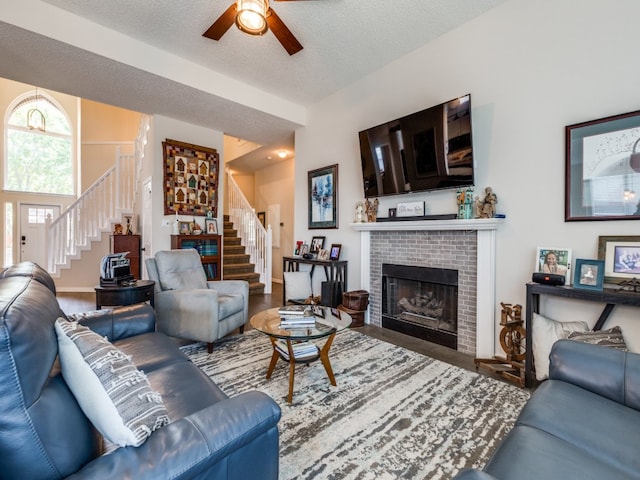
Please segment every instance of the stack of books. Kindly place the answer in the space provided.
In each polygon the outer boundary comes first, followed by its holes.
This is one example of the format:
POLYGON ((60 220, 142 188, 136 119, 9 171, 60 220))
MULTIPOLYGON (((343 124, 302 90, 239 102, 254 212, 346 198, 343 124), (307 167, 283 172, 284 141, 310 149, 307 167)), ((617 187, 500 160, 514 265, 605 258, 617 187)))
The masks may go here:
POLYGON ((310 306, 300 305, 292 305, 280 307, 279 312, 281 320, 280 327, 283 328, 288 328, 307 327, 315 324, 315 318, 312 313, 310 306))
MULTIPOLYGON (((305 360, 303 359, 314 357, 318 355, 318 348, 312 343, 307 341, 293 342, 292 340, 291 344, 295 360, 305 360)), ((287 343, 285 340, 277 340, 275 346, 278 352, 287 360, 289 360, 289 353, 287 343)))
POLYGON ((311 310, 311 305, 286 305, 279 308, 278 313, 282 316, 308 316, 312 315, 311 310))

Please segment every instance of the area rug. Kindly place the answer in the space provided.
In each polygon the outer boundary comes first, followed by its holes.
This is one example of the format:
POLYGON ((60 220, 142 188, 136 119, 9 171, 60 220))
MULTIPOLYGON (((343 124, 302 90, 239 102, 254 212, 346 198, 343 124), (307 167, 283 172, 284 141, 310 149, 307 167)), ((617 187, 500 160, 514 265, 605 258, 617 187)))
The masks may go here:
POLYGON ((321 362, 296 365, 294 396, 291 405, 286 402, 288 387, 288 363, 279 361, 270 380, 264 379, 272 349, 267 336, 254 330, 242 335, 228 337, 215 345, 214 352, 209 356, 203 343, 183 347, 183 351, 230 396, 251 390, 259 390, 271 396, 283 408, 280 424, 280 479, 341 479, 448 479, 464 467, 482 467, 500 440, 509 430, 529 395, 527 391, 474 372, 468 371, 350 330, 342 332, 336 336, 329 355, 338 386, 331 386, 321 362))

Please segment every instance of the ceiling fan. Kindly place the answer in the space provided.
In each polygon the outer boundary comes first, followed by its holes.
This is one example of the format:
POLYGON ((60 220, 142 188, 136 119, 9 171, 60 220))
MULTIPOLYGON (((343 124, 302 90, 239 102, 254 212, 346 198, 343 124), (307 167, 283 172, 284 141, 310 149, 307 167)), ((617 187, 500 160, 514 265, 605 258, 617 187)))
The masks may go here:
MULTIPOLYGON (((237 0, 204 32, 203 36, 218 41, 224 35, 234 22, 239 29, 250 35, 263 35, 267 30, 271 30, 281 44, 289 54, 293 55, 304 48, 276 13, 269 5, 269 0, 237 0)), ((279 1, 302 1, 300 0, 275 0, 279 1)))

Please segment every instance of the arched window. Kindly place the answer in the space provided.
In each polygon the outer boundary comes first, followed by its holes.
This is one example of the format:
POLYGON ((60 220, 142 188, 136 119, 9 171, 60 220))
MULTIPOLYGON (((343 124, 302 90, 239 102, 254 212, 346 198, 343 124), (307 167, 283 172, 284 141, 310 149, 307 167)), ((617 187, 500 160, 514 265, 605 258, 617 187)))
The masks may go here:
POLYGON ((36 193, 70 195, 74 195, 74 179, 72 133, 70 123, 66 114, 54 101, 45 94, 35 92, 28 93, 11 107, 6 118, 6 136, 4 190, 36 193), (31 130, 27 125, 27 118, 31 109, 38 109, 43 115, 46 121, 44 131, 36 128, 31 130))

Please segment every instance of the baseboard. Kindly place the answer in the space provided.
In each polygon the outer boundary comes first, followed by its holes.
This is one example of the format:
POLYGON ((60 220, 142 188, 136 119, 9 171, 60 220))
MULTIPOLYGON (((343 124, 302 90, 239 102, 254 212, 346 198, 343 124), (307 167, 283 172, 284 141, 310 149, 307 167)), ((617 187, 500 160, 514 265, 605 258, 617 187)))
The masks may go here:
POLYGON ((57 287, 56 285, 56 291, 58 292, 71 293, 94 293, 95 291, 96 290, 92 287, 57 287))

